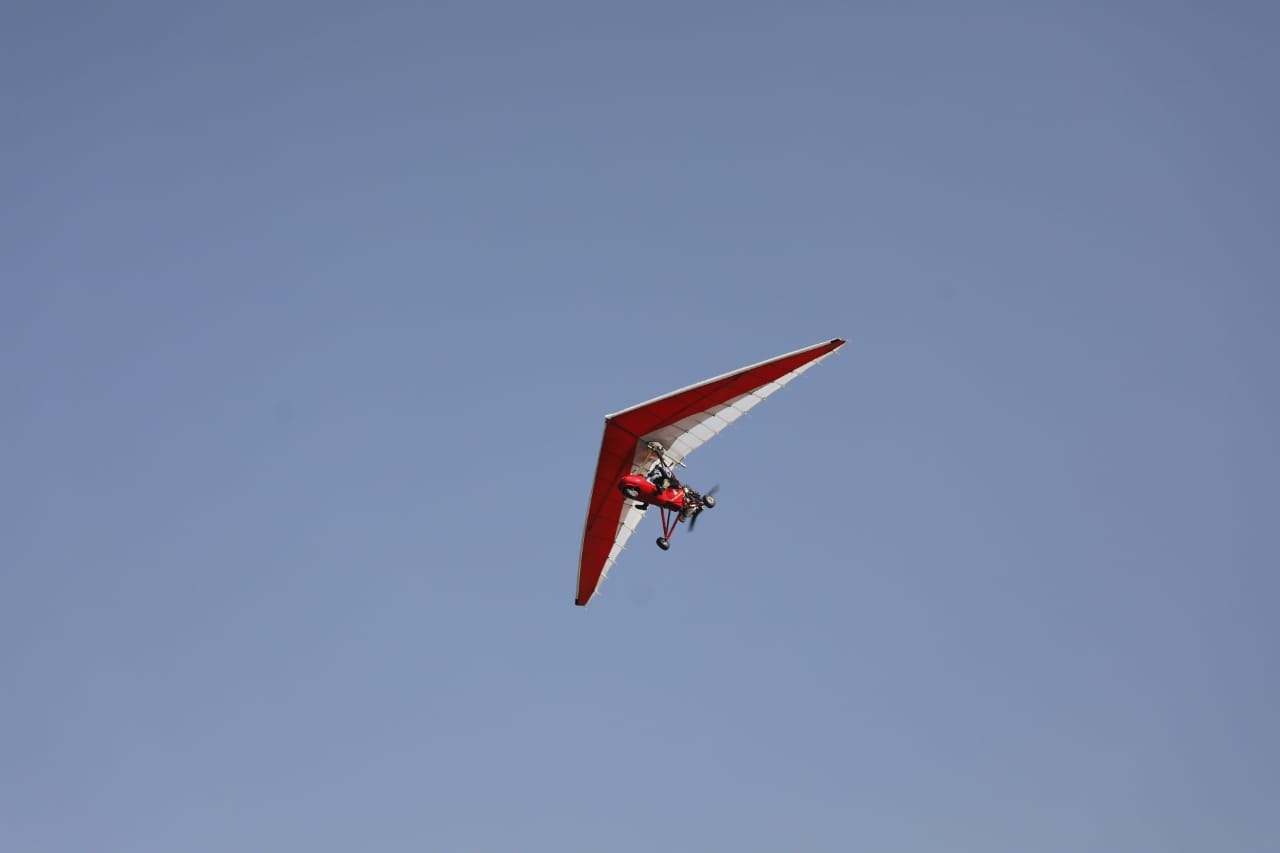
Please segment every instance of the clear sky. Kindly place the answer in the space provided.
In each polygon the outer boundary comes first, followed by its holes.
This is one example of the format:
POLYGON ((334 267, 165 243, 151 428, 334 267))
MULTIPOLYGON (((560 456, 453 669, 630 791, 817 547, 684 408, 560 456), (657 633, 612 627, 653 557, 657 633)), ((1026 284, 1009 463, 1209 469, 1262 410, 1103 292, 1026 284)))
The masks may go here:
POLYGON ((16 853, 258 851, 1046 851, 1272 851, 1280 849, 1280 457, 1278 13, 1273 3, 979 3, 8 2, 0 16, 0 849, 16 853), (662 554, 649 518, 588 608, 573 607, 578 547, 604 415, 713 375, 836 336, 851 342, 689 458, 688 482, 722 485, 718 507, 662 554))

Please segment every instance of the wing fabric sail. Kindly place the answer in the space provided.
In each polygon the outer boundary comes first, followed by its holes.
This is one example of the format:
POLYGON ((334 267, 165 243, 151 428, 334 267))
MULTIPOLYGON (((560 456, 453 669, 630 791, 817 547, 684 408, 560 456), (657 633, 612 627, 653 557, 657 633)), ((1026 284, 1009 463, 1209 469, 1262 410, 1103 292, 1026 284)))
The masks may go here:
POLYGON ((644 515, 622 496, 616 484, 626 474, 647 469, 653 458, 645 443, 654 440, 661 442, 672 460, 682 461, 692 452, 780 388, 843 345, 845 340, 835 339, 725 374, 607 416, 587 517, 580 561, 576 605, 586 606, 644 515))

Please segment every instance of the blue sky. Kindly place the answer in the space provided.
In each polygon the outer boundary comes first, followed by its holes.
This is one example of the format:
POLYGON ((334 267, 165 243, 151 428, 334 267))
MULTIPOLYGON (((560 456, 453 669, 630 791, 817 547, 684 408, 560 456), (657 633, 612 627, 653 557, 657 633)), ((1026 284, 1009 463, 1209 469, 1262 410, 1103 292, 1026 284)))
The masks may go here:
POLYGON ((1276 11, 1254 3, 18 3, 0 12, 0 436, 0 849, 29 851, 939 851, 1260 851, 1280 848, 1280 761, 1277 318, 1280 123, 1274 105, 1276 11), (573 607, 577 551, 603 415, 718 373, 839 335, 851 343, 692 456, 687 480, 722 485, 718 509, 664 555, 643 528, 588 608, 573 607))

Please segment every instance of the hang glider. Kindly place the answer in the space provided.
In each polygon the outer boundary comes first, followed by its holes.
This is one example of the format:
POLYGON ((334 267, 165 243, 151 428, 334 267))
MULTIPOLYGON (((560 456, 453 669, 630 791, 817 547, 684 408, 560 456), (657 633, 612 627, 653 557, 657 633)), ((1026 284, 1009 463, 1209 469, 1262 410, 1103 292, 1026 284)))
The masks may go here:
POLYGON ((774 392, 845 344, 843 339, 834 339, 725 374, 607 416, 587 515, 581 551, 575 604, 586 606, 651 504, 657 504, 663 516, 664 535, 657 542, 665 551, 677 523, 694 518, 702 509, 714 506, 714 498, 682 486, 672 472, 692 452, 774 392))

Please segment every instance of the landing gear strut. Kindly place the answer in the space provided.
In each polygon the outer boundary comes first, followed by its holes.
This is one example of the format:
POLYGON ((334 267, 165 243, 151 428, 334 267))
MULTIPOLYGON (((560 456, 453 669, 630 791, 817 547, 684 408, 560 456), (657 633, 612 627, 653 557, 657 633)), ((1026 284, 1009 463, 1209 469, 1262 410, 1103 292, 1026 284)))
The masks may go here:
POLYGON ((659 548, 665 551, 670 548, 670 538, 674 533, 678 524, 681 519, 681 515, 680 511, 668 509, 666 506, 660 506, 660 511, 663 531, 663 535, 659 537, 656 541, 659 548))

